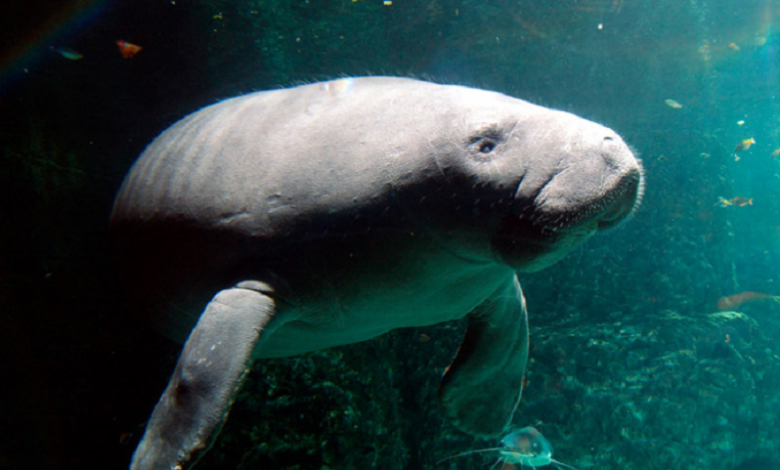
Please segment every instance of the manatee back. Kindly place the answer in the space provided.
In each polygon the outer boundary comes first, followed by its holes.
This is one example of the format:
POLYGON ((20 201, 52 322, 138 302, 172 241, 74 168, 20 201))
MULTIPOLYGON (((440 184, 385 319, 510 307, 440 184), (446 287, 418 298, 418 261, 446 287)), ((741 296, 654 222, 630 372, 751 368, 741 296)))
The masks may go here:
POLYGON ((185 218, 203 225, 229 225, 252 234, 275 228, 287 215, 298 217, 305 212, 328 212, 383 196, 390 188, 389 171, 417 170, 422 162, 415 141, 424 142, 435 119, 433 107, 418 105, 442 86, 406 79, 378 77, 334 81, 281 90, 260 92, 227 100, 193 113, 160 135, 145 151, 128 174, 117 197, 112 218, 116 220, 144 220, 167 218, 185 218))
POLYGON ((199 309, 215 292, 263 269, 270 271, 280 265, 288 266, 298 244, 309 244, 320 235, 381 229, 382 222, 401 228, 405 216, 393 198, 395 174, 418 175, 435 170, 428 159, 420 157, 421 146, 428 142, 430 130, 441 107, 419 105, 447 87, 406 79, 378 77, 340 80, 287 89, 261 92, 226 100, 187 116, 157 137, 129 171, 116 198, 111 220, 112 243, 119 270, 130 295, 161 329, 182 340, 196 320, 199 309), (167 305, 175 298, 177 306, 163 315, 157 311, 161 305, 167 305))

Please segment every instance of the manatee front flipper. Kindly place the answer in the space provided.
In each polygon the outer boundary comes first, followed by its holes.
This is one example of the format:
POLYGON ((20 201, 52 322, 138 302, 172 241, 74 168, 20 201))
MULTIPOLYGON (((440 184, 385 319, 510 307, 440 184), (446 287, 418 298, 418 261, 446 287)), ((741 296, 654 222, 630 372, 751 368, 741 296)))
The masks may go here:
POLYGON ((522 382, 528 355, 528 325, 525 301, 516 276, 512 283, 500 289, 469 314, 467 331, 456 357, 443 376, 439 391, 439 395, 445 414, 457 428, 474 435, 491 435, 500 433, 511 422, 514 411, 519 403, 522 390, 522 382))
POLYGON ((245 374, 250 366, 252 355, 262 333, 274 316, 275 301, 263 293, 271 291, 264 283, 248 281, 220 292, 211 300, 185 344, 174 373, 147 425, 144 436, 133 457, 131 470, 176 470, 188 468, 209 448, 225 420, 230 407, 245 374))

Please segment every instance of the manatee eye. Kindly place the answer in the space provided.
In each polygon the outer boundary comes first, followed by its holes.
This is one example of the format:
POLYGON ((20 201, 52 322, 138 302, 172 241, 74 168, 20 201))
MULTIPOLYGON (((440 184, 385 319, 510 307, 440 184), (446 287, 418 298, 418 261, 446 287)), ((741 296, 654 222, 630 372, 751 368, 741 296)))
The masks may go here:
POLYGON ((488 155, 492 153, 503 139, 499 130, 495 128, 491 127, 490 128, 482 129, 471 136, 468 142, 469 149, 472 154, 477 154, 489 158, 488 155))
POLYGON ((485 154, 492 152, 496 145, 492 140, 485 140, 479 143, 479 152, 485 154))

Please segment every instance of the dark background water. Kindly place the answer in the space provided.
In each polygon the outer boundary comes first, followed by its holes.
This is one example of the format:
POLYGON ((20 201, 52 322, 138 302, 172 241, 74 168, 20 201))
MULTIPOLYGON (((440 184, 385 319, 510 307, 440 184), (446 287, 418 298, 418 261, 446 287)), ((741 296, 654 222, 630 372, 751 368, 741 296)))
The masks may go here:
MULTIPOLYGON (((186 114, 218 100, 246 92, 347 75, 384 74, 412 76, 490 89, 577 114, 615 128, 638 152, 647 170, 647 192, 637 216, 623 228, 596 237, 551 269, 522 278, 534 327, 529 386, 515 424, 536 424, 553 442, 561 459, 580 468, 730 468, 758 461, 767 467, 777 455, 779 361, 771 349, 780 327, 779 310, 771 301, 745 306, 745 319, 712 318, 718 298, 748 290, 780 295, 780 166, 772 151, 779 148, 780 1, 471 1, 400 1, 188 1, 135 0, 95 2, 12 2, 4 6, 0 90, 0 339, 2 376, 0 468, 124 468, 174 364, 179 348, 136 322, 116 289, 105 254, 105 229, 114 194, 127 168, 155 135, 186 114), (144 46, 134 59, 122 59, 115 46, 117 38, 144 46), (50 45, 77 49, 85 58, 72 62, 49 50, 50 45), (753 205, 720 208, 717 198, 752 197, 753 205), (758 142, 735 158, 734 146, 752 136, 758 142), (666 98, 684 104, 679 110, 665 105, 666 98), (669 358, 660 370, 656 359, 669 358), (693 402, 702 407, 687 415, 693 402)), ((232 416, 221 440, 202 466, 262 464, 264 468, 430 468, 442 456, 493 443, 461 436, 437 419, 435 382, 458 345, 461 324, 415 331, 403 330, 363 345, 258 365, 232 416)))

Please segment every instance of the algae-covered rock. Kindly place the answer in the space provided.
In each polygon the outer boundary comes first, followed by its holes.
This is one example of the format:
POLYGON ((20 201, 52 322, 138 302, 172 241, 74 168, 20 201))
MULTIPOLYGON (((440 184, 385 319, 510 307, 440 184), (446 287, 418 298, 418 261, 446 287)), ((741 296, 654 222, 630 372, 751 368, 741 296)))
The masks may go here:
POLYGON ((740 312, 720 312, 690 317, 667 309, 650 316, 627 315, 610 324, 574 325, 542 328, 532 333, 532 362, 529 368, 528 386, 519 415, 543 423, 537 427, 557 446, 564 461, 580 468, 625 469, 641 461, 644 469, 687 468, 727 469, 777 445, 778 416, 771 411, 780 405, 780 398, 770 393, 780 379, 780 358, 772 352, 772 339, 760 329, 756 320, 740 312))
MULTIPOLYGON (((745 461, 767 455, 780 444, 778 410, 780 398, 772 392, 780 381, 780 357, 774 352, 771 332, 775 325, 741 312, 717 312, 687 317, 667 309, 648 316, 613 312, 620 320, 607 323, 541 325, 541 317, 531 333, 531 356, 523 398, 512 429, 534 424, 552 443, 554 458, 581 469, 616 469, 635 468, 652 469, 685 468, 731 469, 745 461)), ((477 454, 435 463, 463 451, 497 446, 498 439, 475 439, 450 427, 440 419, 436 393, 440 373, 457 347, 463 326, 457 323, 421 329, 401 330, 369 342, 309 354, 301 357, 258 362, 250 375, 250 380, 213 451, 199 464, 199 468, 328 469, 402 468, 459 469, 491 464, 497 460, 497 453, 477 454)))
POLYGON ((456 350, 463 331, 460 322, 427 328, 399 330, 368 342, 306 354, 298 357, 258 361, 253 368, 226 425, 212 451, 199 463, 198 468, 323 469, 422 468, 423 463, 432 464, 434 448, 444 425, 440 416, 436 395, 440 375, 456 350))

